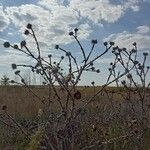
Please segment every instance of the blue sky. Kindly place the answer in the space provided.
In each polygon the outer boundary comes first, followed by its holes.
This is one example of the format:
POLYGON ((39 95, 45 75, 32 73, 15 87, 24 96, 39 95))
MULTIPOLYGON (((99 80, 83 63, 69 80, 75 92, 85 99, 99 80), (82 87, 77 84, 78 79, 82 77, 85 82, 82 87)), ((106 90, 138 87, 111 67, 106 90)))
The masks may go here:
MULTIPOLYGON (((104 50, 103 44, 102 46, 103 41, 115 41, 115 43, 121 47, 125 46, 130 50, 134 41, 138 43, 138 47, 139 53, 143 53, 144 50, 149 52, 150 48, 150 21, 149 17, 150 13, 150 0, 21 0, 0 0, 0 76, 7 74, 10 78, 14 78, 13 72, 10 66, 13 63, 21 64, 24 63, 28 64, 33 63, 31 59, 12 49, 7 49, 3 48, 3 41, 9 41, 12 43, 18 43, 24 39, 28 42, 33 52, 35 51, 34 46, 34 42, 23 34, 25 27, 28 22, 32 23, 38 38, 40 42, 41 47, 43 56, 45 57, 49 54, 51 54, 55 57, 53 59, 57 61, 62 54, 53 49, 54 45, 57 44, 61 45, 64 47, 71 49, 72 53, 80 60, 80 52, 73 39, 68 36, 68 32, 72 30, 76 27, 80 28, 79 29, 79 36, 86 50, 90 49, 90 39, 97 39, 99 43, 95 50, 95 55, 104 50)), ((96 66, 99 67, 102 72, 101 75, 96 75, 92 73, 85 75, 83 79, 82 84, 89 84, 93 80, 99 83, 103 84, 103 79, 107 73, 107 69, 112 58, 110 53, 101 60, 97 61, 96 66)), ((148 58, 148 62, 150 65, 150 58, 148 58)), ((66 64, 64 61, 64 68, 66 64)))

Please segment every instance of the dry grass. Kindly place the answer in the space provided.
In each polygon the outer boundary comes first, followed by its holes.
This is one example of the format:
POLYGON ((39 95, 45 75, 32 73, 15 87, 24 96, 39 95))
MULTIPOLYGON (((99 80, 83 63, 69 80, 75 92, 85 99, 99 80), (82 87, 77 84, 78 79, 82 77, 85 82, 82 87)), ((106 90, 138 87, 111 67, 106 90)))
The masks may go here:
MULTIPOLYGON (((81 127, 78 132, 85 133, 81 137, 83 144, 88 145, 88 143, 95 144, 95 141, 100 140, 110 139, 116 137, 124 135, 126 131, 125 132, 126 125, 124 124, 124 120, 128 120, 132 119, 132 114, 129 114, 131 116, 128 118, 128 111, 125 102, 122 97, 127 94, 123 88, 108 87, 107 89, 108 93, 104 92, 97 96, 93 102, 88 106, 86 115, 78 118, 81 123, 81 127), (120 118, 112 120, 113 110, 109 109, 114 105, 116 111, 121 111, 118 113, 125 116, 124 118, 120 118), (112 95, 110 94, 113 93, 113 101, 109 98, 108 94, 112 95), (93 128, 96 127, 96 130, 93 128)), ((30 89, 36 94, 34 94, 27 88, 23 86, 0 86, 0 105, 6 104, 8 108, 8 112, 13 116, 18 119, 22 120, 23 119, 36 118, 39 108, 43 108, 44 106, 39 100, 39 98, 43 100, 44 103, 48 103, 48 88, 45 86, 31 86, 30 89)), ((82 99, 76 101, 76 107, 79 108, 93 95, 93 93, 98 91, 102 87, 78 87, 82 94, 82 99)), ((0 138, 4 137, 1 145, 0 142, 0 148, 5 147, 7 148, 8 143, 12 143, 14 142, 5 140, 9 137, 10 132, 4 127, 2 125, 0 138)), ((145 137, 144 146, 144 150, 149 150, 150 138, 148 132, 145 137)), ((16 133, 12 136, 10 140, 14 139, 15 142, 19 144, 18 139, 22 139, 22 134, 16 133)), ((58 106, 53 95, 52 103, 53 107, 52 106, 53 111, 58 111, 58 106)), ((9 148, 22 150, 19 145, 17 149, 15 144, 15 146, 11 144, 9 148)), ((135 100, 138 96, 134 92, 131 99, 135 100)), ((108 150, 115 147, 115 143, 109 145, 108 150)), ((138 105, 135 111, 137 115, 133 114, 134 117, 139 115, 138 109, 138 105)), ((149 90, 146 94, 148 102, 150 93, 149 90)), ((117 145, 117 150, 120 149, 120 145, 124 145, 121 143, 117 145)), ((26 141, 20 140, 19 141, 25 145, 26 145, 26 141)), ((80 149, 78 146, 76 149, 80 149)), ((79 142, 78 140, 74 142, 79 142)))

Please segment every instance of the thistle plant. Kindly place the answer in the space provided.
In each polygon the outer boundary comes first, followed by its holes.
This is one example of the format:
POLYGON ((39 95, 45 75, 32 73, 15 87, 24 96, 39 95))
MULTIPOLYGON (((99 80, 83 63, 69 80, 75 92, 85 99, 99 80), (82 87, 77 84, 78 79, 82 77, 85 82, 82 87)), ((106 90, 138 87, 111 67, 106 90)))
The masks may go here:
MULTIPOLYGON (((38 113, 38 126, 37 130, 42 129, 43 137, 39 143, 39 147, 44 145, 46 149, 57 149, 61 150, 74 149, 94 149, 102 147, 111 148, 113 144, 117 144, 118 148, 127 149, 131 149, 136 147, 141 148, 144 137, 145 130, 147 130, 149 126, 149 107, 150 105, 147 97, 149 90, 150 83, 147 77, 148 76, 150 67, 146 65, 148 53, 143 52, 143 61, 141 62, 137 60, 138 52, 136 41, 133 44, 133 49, 129 50, 125 48, 120 48, 113 42, 104 42, 104 51, 93 58, 94 51, 98 43, 97 39, 91 39, 91 48, 89 52, 86 51, 79 39, 78 34, 79 29, 75 28, 74 31, 69 32, 69 34, 75 41, 82 55, 82 60, 78 60, 71 51, 61 47, 61 45, 55 45, 55 49, 63 53, 58 62, 53 61, 53 57, 50 53, 45 60, 43 57, 42 53, 33 25, 28 24, 24 33, 27 36, 31 35, 35 42, 37 50, 37 54, 35 55, 28 46, 25 40, 21 41, 19 45, 14 45, 8 42, 3 43, 5 48, 12 48, 23 53, 27 56, 32 58, 36 62, 34 65, 20 64, 12 64, 12 68, 20 79, 20 85, 23 85, 28 88, 29 92, 33 93, 41 103, 43 107, 39 116, 38 113), (95 81, 90 81, 95 91, 85 96, 83 93, 83 89, 78 86, 84 72, 93 72, 101 75, 101 70, 95 67, 94 63, 99 59, 103 58, 108 53, 114 56, 114 60, 109 64, 108 71, 109 72, 106 78, 106 83, 98 87, 96 87, 95 81), (26 84, 24 79, 21 74, 20 67, 27 68, 39 75, 43 78, 43 85, 48 88, 49 93, 46 101, 44 101, 33 92, 31 87, 26 84), (84 125, 89 123, 92 115, 91 103, 97 103, 94 108, 97 112, 96 116, 100 119, 96 123, 92 124, 91 131, 92 131, 90 141, 85 138, 84 125), (121 132, 117 133, 117 137, 110 134, 109 130, 114 123, 116 123, 117 128, 122 128, 121 132), (115 84, 118 89, 122 88, 124 92, 115 92, 108 87, 115 84), (63 63, 65 58, 68 62, 68 68, 64 72, 63 63), (53 103, 57 103, 58 109, 55 113, 53 110, 53 103), (128 145, 132 138, 135 140, 133 145, 128 145), (138 76, 141 87, 139 87, 136 81, 138 76), (116 101, 116 95, 120 95, 120 101, 116 101), (103 103, 101 102, 103 97, 108 100, 103 103), (127 77, 127 81, 123 80, 127 77), (102 130, 102 126, 106 128, 102 130), (81 132, 83 135, 79 136, 81 132), (102 107, 98 106, 102 104, 102 107), (133 124, 130 127, 129 124, 133 124), (140 141, 138 145, 136 144, 140 141)), ((16 83, 12 79, 11 84, 16 83)), ((86 86, 84 90, 88 90, 86 86)), ((21 126, 18 127, 22 130, 21 126)))

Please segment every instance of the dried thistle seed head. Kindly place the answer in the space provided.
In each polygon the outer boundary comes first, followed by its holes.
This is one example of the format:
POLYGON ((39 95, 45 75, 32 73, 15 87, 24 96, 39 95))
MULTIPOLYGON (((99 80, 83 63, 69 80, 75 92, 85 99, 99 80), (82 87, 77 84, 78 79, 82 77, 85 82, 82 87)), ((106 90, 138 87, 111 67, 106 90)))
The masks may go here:
POLYGON ((118 48, 118 52, 122 52, 122 49, 120 48, 118 48))
POLYGON ((3 46, 6 48, 9 48, 10 47, 10 43, 8 42, 4 42, 3 46))
POLYGON ((81 92, 80 91, 76 91, 74 94, 74 98, 77 99, 81 99, 81 92))
POLYGON ((72 32, 69 32, 70 37, 71 36, 75 34, 71 31, 72 32))
POLYGON ((109 71, 112 71, 112 68, 108 68, 109 71))
POLYGON ((66 52, 66 56, 70 56, 72 54, 70 52, 66 52))
POLYGON ((13 47, 14 49, 18 49, 18 45, 16 43, 13 47))
POLYGON ((92 67, 91 70, 94 71, 95 71, 95 67, 92 67))
POLYGON ((136 53, 138 51, 136 49, 132 49, 131 52, 132 53, 136 53))
POLYGON ((126 85, 126 81, 124 80, 120 83, 122 83, 122 85, 126 85))
POLYGON ((133 44, 133 46, 136 46, 137 45, 135 41, 133 44))
POLYGON ((18 70, 16 71, 15 72, 16 75, 20 74, 20 70, 18 70))
POLYGON ((78 28, 75 28, 74 31, 77 32, 78 32, 78 28))
POLYGON ((98 73, 100 73, 100 70, 98 69, 95 71, 98 73))
POLYGON ((127 73, 127 78, 132 79, 132 75, 129 73, 128 75, 127 73))
POLYGON ((113 65, 113 62, 110 62, 110 65, 113 65))
POLYGON ((99 42, 95 39, 94 41, 94 39, 90 42, 93 44, 97 44, 99 42))
POLYGON ((103 43, 105 47, 106 46, 109 44, 106 42, 103 43))
POLYGON ((144 51, 143 56, 147 57, 145 56, 148 56, 148 54, 149 53, 145 52, 144 51))
POLYGON ((22 42, 21 40, 20 47, 22 48, 26 46, 26 41, 24 39, 22 42))
POLYGON ((64 56, 61 56, 61 59, 64 59, 64 56))
POLYGON ((111 40, 109 44, 112 46, 116 43, 113 42, 111 40))
POLYGON ((13 64, 11 65, 12 69, 17 69, 17 65, 15 64, 13 64))
POLYGON ((55 45, 55 49, 59 49, 59 45, 55 45))
POLYGON ((50 58, 53 56, 50 54, 47 56, 50 58))
POLYGON ((30 34, 29 30, 25 30, 24 33, 25 35, 29 35, 30 34))
POLYGON ((144 66, 139 64, 138 68, 139 70, 143 70, 144 68, 144 66))
POLYGON ((91 83, 94 87, 95 83, 93 80, 91 83))
POLYGON ((14 84, 16 82, 13 80, 11 80, 10 83, 14 84))
POLYGON ((32 29, 32 24, 28 23, 26 27, 29 29, 32 29))
POLYGON ((114 49, 112 50, 116 50, 120 47, 116 46, 112 48, 114 49))
POLYGON ((133 65, 136 65, 140 62, 137 61, 132 62, 135 64, 133 65))
POLYGON ((123 52, 124 51, 128 50, 126 48, 122 48, 123 52))
POLYGON ((0 108, 4 111, 8 110, 7 109, 7 106, 6 105, 2 105, 2 108, 0 108))

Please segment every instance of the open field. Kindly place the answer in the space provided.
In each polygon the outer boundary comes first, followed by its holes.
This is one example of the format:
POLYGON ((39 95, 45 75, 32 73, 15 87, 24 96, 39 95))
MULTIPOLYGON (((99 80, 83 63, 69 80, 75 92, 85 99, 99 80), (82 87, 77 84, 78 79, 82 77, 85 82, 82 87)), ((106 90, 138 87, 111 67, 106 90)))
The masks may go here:
MULTIPOLYGON (((81 123, 76 136, 81 136, 82 141, 79 147, 76 147, 75 150, 82 149, 80 146, 86 143, 92 145, 97 141, 101 141, 110 140, 118 137, 130 139, 129 141, 127 140, 118 142, 114 141, 104 148, 114 150, 124 149, 135 150, 136 144, 138 143, 138 139, 136 137, 139 131, 137 131, 139 126, 137 121, 140 117, 141 112, 140 105, 135 100, 139 98, 136 93, 132 93, 131 97, 132 102, 124 100, 124 98, 127 94, 123 88, 116 88, 110 87, 105 91, 97 96, 93 102, 84 110, 78 118, 78 121, 81 123), (131 136, 125 137, 127 133, 131 133, 134 132, 131 136), (132 104, 134 108, 129 109, 132 104), (135 129, 132 127, 135 126, 135 129), (80 135, 80 131, 82 134, 80 135)), ((31 132, 34 136, 34 132, 37 127, 37 118, 39 109, 46 109, 44 105, 49 103, 48 92, 48 88, 43 86, 33 86, 29 89, 24 87, 18 86, 0 86, 0 106, 6 105, 8 114, 10 114, 14 118, 25 128, 31 129, 33 131, 31 132)), ((32 147, 34 142, 29 144, 29 141, 25 139, 24 135, 15 127, 13 127, 14 123, 8 116, 1 111, 1 119, 5 122, 0 122, 0 149, 5 150, 22 150, 24 149, 35 150, 37 149, 32 147), (32 145, 31 148, 27 148, 28 145, 32 145), (13 125, 10 127, 7 125, 13 125)), ((76 102, 76 107, 79 108, 87 101, 94 92, 96 93, 101 87, 78 87, 78 89, 82 94, 82 98, 76 102)), ((149 114, 149 110, 145 119, 146 129, 145 129, 143 145, 143 150, 149 150, 150 143, 149 114)), ((51 108, 51 112, 58 114, 59 108, 57 103, 55 99, 55 95, 52 93, 50 101, 51 108)), ((145 106, 149 105, 150 92, 148 89, 146 93, 146 99, 147 103, 145 106)), ((94 147, 90 150, 100 149, 104 149, 101 147, 94 147)), ((36 136, 39 136, 40 134, 35 133, 36 136)), ((64 98, 65 100, 65 95, 61 94, 64 98)), ((80 141, 74 141, 78 143, 80 141)))

